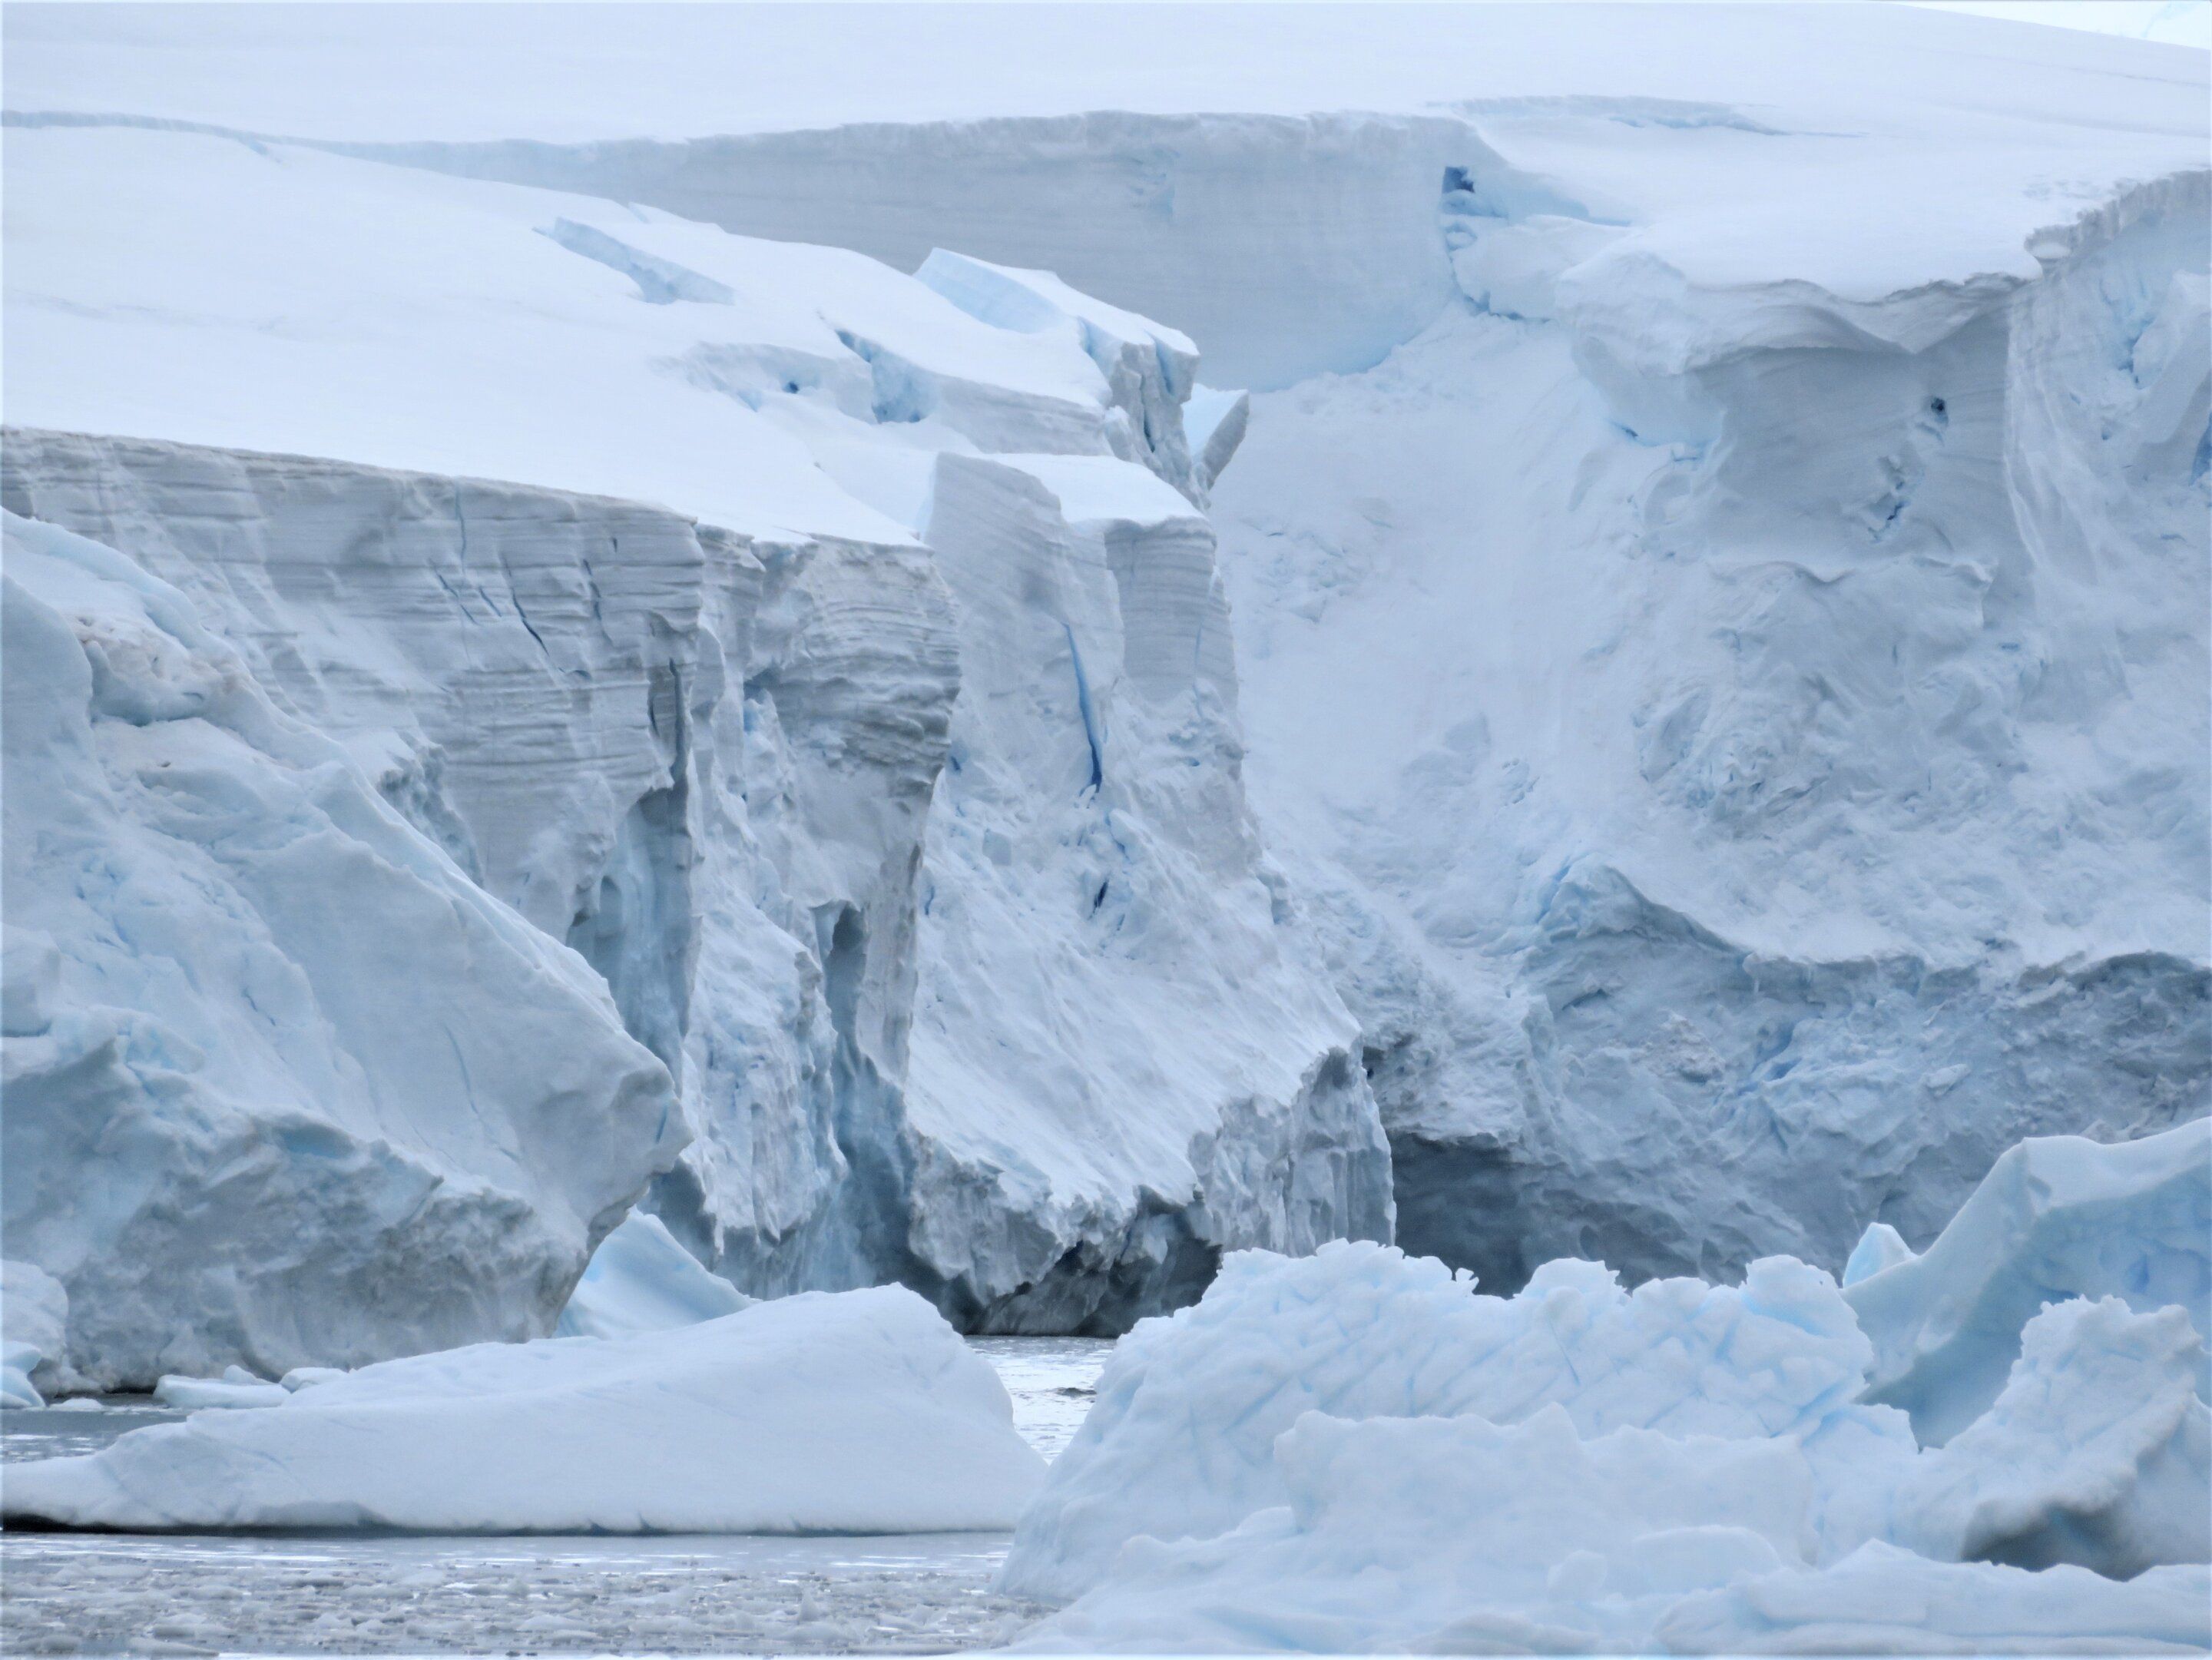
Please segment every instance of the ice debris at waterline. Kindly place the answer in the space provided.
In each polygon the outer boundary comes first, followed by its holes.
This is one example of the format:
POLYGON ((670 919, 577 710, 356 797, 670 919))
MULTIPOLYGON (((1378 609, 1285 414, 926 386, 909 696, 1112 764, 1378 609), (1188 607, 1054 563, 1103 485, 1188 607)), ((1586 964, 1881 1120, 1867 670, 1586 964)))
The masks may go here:
POLYGON ((1960 1278, 1858 1312, 1826 1274, 1786 1258, 1756 1262, 1741 1287, 1655 1280, 1628 1292, 1601 1265, 1555 1261, 1510 1298, 1485 1297, 1442 1264, 1375 1245, 1335 1244, 1299 1262, 1255 1252, 1235 1256, 1199 1304, 1123 1338, 1100 1381, 1097 1404, 1019 1525, 1000 1589, 1072 1604, 1026 1641, 1036 1648, 1116 1650, 1976 1651, 2203 1649, 2212 1638, 2212 1417, 2200 1392, 2205 1346, 2185 1303, 2202 1292, 2166 1220, 2212 1190, 2212 1124, 2203 1122, 2115 1149, 2058 1138, 2009 1154, 1921 1262, 1960 1278), (2004 1358, 2001 1389, 1942 1446, 1921 1445, 1905 1412, 1870 1400, 1876 1361, 1929 1326, 1929 1309, 1971 1310, 1974 1342, 1945 1351, 1969 1379, 1985 1353, 2004 1358), (2030 1280, 2048 1258, 2051 1210, 2071 1218, 2071 1276, 2039 1304, 1984 1296, 1998 1279, 2030 1280), (2144 1262, 2164 1262, 2180 1304, 2148 1304, 2144 1262))
POLYGON ((1007 1528, 1036 1492, 1045 1466, 1012 1427, 1011 1403, 994 1373, 926 1303, 902 1287, 802 1294, 695 1324, 617 1339, 551 1338, 516 1345, 481 1345, 374 1365, 301 1389, 264 1411, 197 1413, 185 1422, 133 1432, 97 1454, 10 1466, 0 1506, 9 1519, 121 1528, 389 1528, 440 1532, 937 1532, 1007 1528))
MULTIPOLYGON (((40 1407, 46 1395, 76 1380, 66 1362, 65 1342, 68 1308, 67 1291, 58 1281, 33 1264, 0 1260, 0 1407, 40 1407)), ((15 1003, 10 1000, 3 1026, 9 1035, 17 1031, 15 1003)), ((23 938, 10 931, 6 949, 21 950, 23 938)), ((5 983, 14 987, 24 982, 12 975, 5 983)))

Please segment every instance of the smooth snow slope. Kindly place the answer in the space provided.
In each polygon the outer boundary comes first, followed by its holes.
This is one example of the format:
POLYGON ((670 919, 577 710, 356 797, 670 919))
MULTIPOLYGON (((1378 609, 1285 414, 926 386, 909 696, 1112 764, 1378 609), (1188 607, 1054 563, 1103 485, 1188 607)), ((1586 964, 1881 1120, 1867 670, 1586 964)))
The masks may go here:
POLYGON ((606 203, 190 133, 17 130, 7 145, 9 502, 113 540, 194 596, 289 709, 343 742, 386 794, 489 891, 604 974, 625 1024, 673 1073, 691 1143, 651 1201, 689 1248, 743 1288, 765 1294, 902 1279, 975 1327, 1112 1329, 1195 1292, 1223 1247, 1389 1232, 1386 1151, 1347 1018, 1246 819, 1229 628, 1181 408, 1196 385, 1189 344, 1040 276, 943 258, 920 281, 846 250, 767 243, 606 203))
POLYGON ((1057 272, 1083 289, 1175 325, 1198 339, 1219 383, 1258 386, 1370 364, 1434 317, 1451 292, 1431 214, 1440 168, 1507 160, 1536 200, 1631 227, 1698 280, 1728 284, 1802 278, 1853 299, 1983 272, 2026 273, 2024 239, 2133 179, 2203 161, 2203 59, 2185 49, 1874 4, 1799 6, 1295 6, 1259 14, 1242 6, 994 8, 564 7, 526 26, 490 6, 395 14, 346 5, 262 19, 242 9, 10 7, 4 101, 12 117, 125 115, 399 148, 423 165, 646 202, 746 233, 851 245, 910 270, 935 246, 1057 272))

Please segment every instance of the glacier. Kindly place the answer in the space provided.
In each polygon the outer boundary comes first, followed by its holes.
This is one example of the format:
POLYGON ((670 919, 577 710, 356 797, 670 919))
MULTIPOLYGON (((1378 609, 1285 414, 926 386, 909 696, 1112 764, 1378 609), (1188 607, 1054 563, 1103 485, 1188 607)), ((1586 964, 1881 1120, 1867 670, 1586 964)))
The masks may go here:
MULTIPOLYGON (((118 1383, 242 1365, 260 1374, 549 1330, 597 1240, 638 1197, 704 1266, 751 1295, 903 1281, 970 1329, 1109 1332, 1196 1295, 1224 1250, 1389 1233, 1389 1154, 1346 1012, 1245 809, 1231 637, 1203 497, 1233 449, 1235 398, 1210 404, 1195 459, 1180 420, 1199 362, 1188 340, 1034 272, 942 257, 915 278, 837 249, 769 243, 598 202, 197 135, 64 128, 12 133, 8 153, 12 336, 1 493, 12 513, 122 548, 228 641, 278 711, 331 742, 459 881, 525 923, 560 972, 602 982, 595 1026, 650 1085, 658 1128, 606 1163, 580 1232, 531 1293, 460 1323, 392 1323, 288 1342, 213 1327, 155 1356, 106 1359, 110 1262, 57 1237, 70 1158, 10 1140, 9 1172, 43 1172, 52 1191, 9 1197, 8 1250, 53 1271, 72 1294, 72 1343, 118 1383)), ((343 1328, 360 1297, 328 1286, 316 1318, 343 1328)), ((494 1042, 520 1041, 487 997, 473 1020, 494 1042)), ((210 1275, 234 1266, 213 1228, 198 1236, 210 1275)))
POLYGON ((1485 9, 1285 12, 1261 50, 1231 15, 1178 10, 1175 64, 1101 15, 890 16, 861 62, 817 22, 745 7, 621 15, 573 8, 532 28, 454 11, 401 43, 377 17, 209 15, 190 42, 143 14, 10 21, 7 506, 119 548, 187 594, 289 715, 321 729, 461 871, 599 972, 629 1032, 670 1070, 686 1146, 654 1156, 645 1205, 703 1265, 755 1295, 899 1280, 971 1329, 1112 1331, 1196 1296, 1224 1250, 1393 1237, 1510 1292, 1556 1256, 1602 1257, 1626 1278, 1731 1278, 1777 1251, 1839 1272, 1873 1225, 1881 1262, 1925 1247, 2008 1146, 2052 1134, 2123 1143, 2202 1116, 2212 1077, 2208 599, 2205 67, 2189 50, 1898 9, 1485 9))
MULTIPOLYGON (((586 9, 520 42, 462 16, 434 26, 449 59, 399 77, 372 21, 218 25, 187 70, 156 29, 49 26, 8 81, 18 140, 141 123, 272 137, 438 179, 560 191, 756 235, 841 245, 915 271, 1001 324, 1096 310, 1104 374, 1152 341, 1157 386, 1121 397, 1132 434, 1179 394, 1183 429, 1128 453, 1210 508, 1236 655, 1242 775, 1286 910, 1315 936, 1389 1139, 1396 1237, 1510 1289, 1553 1256, 1602 1256, 1628 1275, 1727 1275, 1776 1250, 1838 1269, 1870 1222, 1925 1245, 2004 1148, 2038 1134, 2130 1140, 2202 1115, 2212 1077, 2208 598, 2205 68, 2192 51, 1915 11, 1606 10, 1602 28, 1510 5, 1455 27, 1419 7, 1286 14, 1262 52, 1202 9, 1176 17, 1190 55, 1169 76, 1140 40, 1092 17, 896 19, 884 62, 855 65, 823 30, 738 8, 662 16, 651 76, 605 65, 606 21, 586 9), (436 90, 495 52, 529 67, 447 101, 436 90), (742 100, 699 67, 735 52, 764 73, 742 100), (1221 394, 1176 389, 1191 342, 1221 394), (379 87, 368 104, 324 79, 341 62, 379 87), (1009 83, 975 68, 1013 54, 1031 71, 1009 83), (1228 470, 1205 459, 1213 435, 1243 439, 1228 470)), ((1054 1293, 1009 1302, 994 1281, 952 1294, 999 1324, 1092 1317, 1054 1293)), ((1316 1124, 1341 1116, 1304 1073, 1262 1092, 1316 1124)), ((1093 1190, 1079 1182, 1052 1235, 1087 1227, 1093 1190)), ((917 525, 920 483, 869 497, 917 525)), ((580 248, 617 222, 567 207, 580 248)))

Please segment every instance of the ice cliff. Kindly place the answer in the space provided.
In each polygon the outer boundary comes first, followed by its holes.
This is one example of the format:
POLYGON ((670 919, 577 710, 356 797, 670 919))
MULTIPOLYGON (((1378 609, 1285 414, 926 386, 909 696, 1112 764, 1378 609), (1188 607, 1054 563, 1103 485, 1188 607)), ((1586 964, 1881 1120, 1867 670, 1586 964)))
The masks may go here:
MULTIPOLYGON (((135 926, 122 897, 56 862, 46 770, 90 765, 40 727, 9 739, 9 917, 50 939, 44 1022, 158 1020, 189 985, 195 1021, 151 1058, 247 1100, 262 1191, 187 1101, 161 1113, 143 1203, 82 1222, 101 1075, 46 1064, 40 1112, 9 1083, 7 1249, 69 1287, 71 1360, 116 1382, 243 1361, 262 1372, 548 1329, 592 1245, 639 1195, 708 1266, 757 1294, 904 1280, 969 1327, 1110 1329, 1196 1294, 1223 1248, 1389 1232, 1389 1160, 1349 1019, 1261 852, 1243 801, 1234 660, 1203 492, 1224 458, 1219 399, 1193 454, 1181 417, 1198 364, 1188 342, 1037 274, 941 256, 917 280, 839 250, 767 244, 605 204, 199 136, 64 130, 10 135, 7 503, 39 537, 93 537, 268 701, 443 893, 467 893, 572 999, 522 990, 455 922, 441 939, 383 934, 335 878, 258 905, 278 931, 260 968, 214 921, 135 926), (362 1117, 302 1059, 272 1096, 252 1046, 299 1042, 360 1092, 362 1117), (312 1301, 299 1329, 271 1330, 268 1302, 174 1290, 165 1274, 312 1301), (304 964, 321 1002, 273 1006, 256 977, 304 964), (409 1182, 378 1172, 405 1144, 391 1118, 431 1144, 409 1182), (473 951, 483 982, 462 996, 434 965, 473 951), (509 1127, 522 1112, 574 1114, 578 1128, 509 1127), (124 983, 102 964, 118 951, 145 964, 124 983), (484 1204, 515 1237, 487 1244, 484 1204)), ((10 723, 50 701, 143 726, 146 696, 88 702, 28 651, 9 654, 10 723)), ((241 799, 203 833, 246 873, 278 832, 241 799)), ((197 744, 199 702, 156 710, 197 744)))
MULTIPOLYGON (((185 597, 117 551, 9 514, 5 532, 7 1005, 5 1152, 6 1249, 66 1286, 66 1357, 87 1382, 149 1388, 162 1371, 212 1371, 239 1358, 271 1372, 310 1361, 345 1365, 474 1337, 531 1335, 556 1315, 590 1250, 684 1140, 664 1068, 621 1029, 605 987, 580 960, 483 893, 374 791, 335 743, 279 713, 236 652, 199 624, 185 597)), ((63 1346, 46 1337, 38 1359, 59 1364, 63 1346)), ((24 1286, 11 1265, 9 1323, 24 1286)))
POLYGON ((27 21, 9 60, 9 506, 114 544, 189 594, 287 711, 325 730, 465 871, 601 970, 629 1029, 670 1067, 690 1140, 649 1202, 702 1259, 757 1292, 898 1277, 969 1326, 1108 1329, 1194 1292, 1222 1246, 1389 1233, 1510 1290, 1551 1256, 1602 1256, 1626 1275, 1730 1275, 1771 1251, 1838 1270, 1870 1222, 1919 1249, 2009 1145, 2035 1134, 2128 1140, 2203 1114, 2212 1079, 2208 248, 2204 55, 1895 8, 1557 8, 1287 9, 1258 43, 1234 15, 1178 12, 1172 73, 1149 34, 1078 9, 883 17, 868 54, 799 15, 728 7, 664 14, 642 54, 610 14, 571 8, 528 33, 454 11, 400 43, 374 15, 210 20, 190 55, 143 19, 27 21))

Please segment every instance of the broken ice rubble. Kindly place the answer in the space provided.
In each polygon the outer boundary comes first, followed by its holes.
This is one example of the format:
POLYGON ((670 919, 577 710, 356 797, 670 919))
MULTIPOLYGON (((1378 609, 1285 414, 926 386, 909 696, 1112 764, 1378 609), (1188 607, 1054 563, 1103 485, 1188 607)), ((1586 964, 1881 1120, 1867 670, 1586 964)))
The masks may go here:
POLYGON ((1889 1308, 1976 1310, 1979 1348, 2014 1358, 1994 1399, 1941 1446, 1922 1446, 1903 1411, 1876 1403, 1879 1356, 1908 1341, 1877 1322, 1869 1335, 1828 1275, 1784 1258, 1756 1262, 1741 1288, 1662 1280, 1626 1292, 1598 1265, 1554 1262, 1511 1298, 1485 1298, 1441 1265, 1376 1246, 1340 1243, 1303 1261, 1239 1255, 1197 1306, 1130 1334, 1100 1379, 1098 1403, 1019 1526, 1001 1587, 1071 1604, 1025 1642, 1054 1650, 1486 1650, 1714 1651, 1836 1646, 1881 1652, 2204 1647, 2212 1639, 2212 1420, 2200 1391, 2205 1346, 2185 1304, 2153 1305, 2141 1269, 2146 1240, 2160 1241, 2168 1291, 2196 1296, 2207 1239, 2165 1226, 2212 1189, 2207 1126, 2201 1122, 2126 1148, 2054 1138, 2008 1154, 1921 1262, 1935 1266, 1889 1308), (1990 1285, 2027 1281, 2051 1258, 2052 1214, 2069 1219, 2070 1275, 2041 1305, 1989 1297, 1990 1285))

